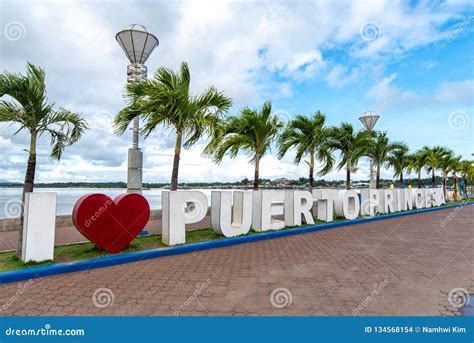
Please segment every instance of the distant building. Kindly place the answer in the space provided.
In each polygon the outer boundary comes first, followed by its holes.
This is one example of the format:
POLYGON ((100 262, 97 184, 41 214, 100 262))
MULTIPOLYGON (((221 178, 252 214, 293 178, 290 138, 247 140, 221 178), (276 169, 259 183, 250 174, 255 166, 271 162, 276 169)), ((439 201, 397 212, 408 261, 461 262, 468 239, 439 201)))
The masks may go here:
MULTIPOLYGON (((352 181, 352 187, 355 188, 368 188, 370 184, 370 182, 366 181, 352 181)), ((344 185, 345 187, 345 182, 344 185)))
POLYGON ((293 181, 293 180, 285 178, 280 178, 272 181, 272 185, 279 188, 286 188, 292 185, 293 181))

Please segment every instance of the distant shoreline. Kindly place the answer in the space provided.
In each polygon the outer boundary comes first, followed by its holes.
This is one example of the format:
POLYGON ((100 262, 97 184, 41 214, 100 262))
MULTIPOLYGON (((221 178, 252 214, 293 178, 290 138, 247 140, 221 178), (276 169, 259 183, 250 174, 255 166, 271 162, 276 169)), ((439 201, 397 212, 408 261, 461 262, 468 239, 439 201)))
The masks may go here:
MULTIPOLYGON (((50 183, 35 183, 35 188, 122 188, 126 190, 127 186, 126 182, 52 182, 50 183)), ((177 187, 181 189, 202 188, 206 189, 217 188, 226 188, 253 189, 253 182, 247 179, 241 181, 229 182, 195 182, 179 183, 177 187)), ((274 188, 278 189, 287 188, 307 188, 308 182, 307 178, 292 179, 280 178, 275 180, 265 179, 260 179, 260 188, 274 188)), ((342 180, 325 180, 321 179, 314 181, 313 187, 318 188, 324 188, 328 187, 335 188, 343 188, 346 182, 342 180)), ((143 189, 165 189, 169 188, 169 183, 143 183, 143 189)), ((12 188, 23 187, 23 183, 17 182, 0 181, 0 188, 12 188)), ((388 187, 392 184, 399 188, 399 180, 381 179, 381 188, 388 187)), ((362 188, 369 186, 369 180, 355 180, 350 183, 355 188, 362 188)), ((404 185, 409 185, 416 186, 418 183, 417 179, 405 179, 404 185)), ((425 178, 421 180, 422 186, 431 186, 432 181, 431 178, 425 178)), ((437 176, 435 180, 436 185, 442 185, 441 177, 437 176)), ((449 180, 453 179, 450 176, 449 180)))

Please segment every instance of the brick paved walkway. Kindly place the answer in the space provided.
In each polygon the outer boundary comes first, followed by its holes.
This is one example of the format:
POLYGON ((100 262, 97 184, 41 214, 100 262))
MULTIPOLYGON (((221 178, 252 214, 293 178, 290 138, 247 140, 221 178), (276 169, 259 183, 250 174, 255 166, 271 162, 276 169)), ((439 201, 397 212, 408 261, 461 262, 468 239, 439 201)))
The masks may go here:
MULTIPOLYGON (((36 279, 27 287, 13 283, 0 286, 0 309, 5 303, 4 315, 174 315, 176 310, 182 315, 352 315, 354 308, 360 307, 360 315, 444 315, 456 314, 449 306, 447 293, 454 288, 461 287, 474 292, 474 251, 473 246, 474 230, 473 219, 474 205, 462 207, 444 227, 440 222, 455 209, 449 209, 299 235, 176 256, 172 256, 113 267, 36 279), (292 302, 284 308, 276 308, 270 301, 271 293, 278 288, 285 288, 291 294, 292 302), (113 294, 113 303, 103 309, 94 305, 93 293, 100 288, 108 288, 113 294), (23 294, 17 296, 18 289, 24 289, 23 294)), ((99 302, 107 297, 97 297, 99 302)))

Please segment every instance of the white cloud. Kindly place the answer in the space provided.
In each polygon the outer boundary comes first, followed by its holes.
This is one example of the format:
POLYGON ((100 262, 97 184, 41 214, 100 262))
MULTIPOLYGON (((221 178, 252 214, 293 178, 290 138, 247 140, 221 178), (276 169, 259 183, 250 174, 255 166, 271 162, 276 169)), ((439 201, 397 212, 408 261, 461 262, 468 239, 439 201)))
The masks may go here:
POLYGON ((376 104, 375 110, 380 112, 396 108, 409 108, 417 106, 432 107, 440 105, 449 105, 456 104, 458 105, 469 104, 473 102, 474 87, 474 80, 472 79, 461 81, 447 82, 441 82, 432 95, 421 95, 416 92, 393 85, 397 78, 397 73, 392 74, 383 78, 377 82, 367 91, 366 95, 370 98, 374 99, 376 104))
POLYGON ((325 63, 322 56, 320 51, 314 49, 309 51, 298 54, 295 54, 289 63, 285 63, 282 69, 282 74, 289 77, 294 78, 298 80, 305 80, 310 79, 321 69, 325 66, 325 63))
POLYGON ((356 68, 352 68, 351 70, 345 66, 340 64, 336 64, 326 76, 326 80, 330 86, 335 87, 341 87, 346 85, 358 79, 360 75, 360 70, 356 68))
POLYGON ((472 104, 474 100, 474 79, 469 79, 463 81, 443 82, 439 85, 435 92, 435 99, 444 104, 472 104))
POLYGON ((382 79, 372 86, 367 92, 367 96, 375 100, 376 106, 375 111, 378 112, 384 111, 388 108, 398 108, 402 106, 412 106, 416 104, 420 104, 423 100, 417 93, 412 91, 403 89, 395 86, 393 84, 397 77, 397 73, 392 73, 392 74, 382 79))

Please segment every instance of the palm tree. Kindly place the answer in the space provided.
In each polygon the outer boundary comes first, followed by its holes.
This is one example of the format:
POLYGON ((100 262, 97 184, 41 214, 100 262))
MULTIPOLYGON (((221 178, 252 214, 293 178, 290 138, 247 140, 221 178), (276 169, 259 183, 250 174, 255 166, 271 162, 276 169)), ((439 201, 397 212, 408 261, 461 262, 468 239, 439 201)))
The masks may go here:
POLYGON ((190 95, 190 73, 187 63, 183 62, 178 73, 164 67, 160 67, 151 79, 136 83, 131 83, 126 86, 125 97, 129 100, 129 105, 120 111, 115 120, 116 133, 123 134, 132 120, 137 117, 141 117, 144 122, 142 133, 146 138, 160 125, 173 129, 176 135, 170 190, 177 190, 180 154, 184 139, 184 148, 189 148, 206 134, 212 134, 221 114, 225 113, 231 106, 232 102, 230 98, 226 97, 212 86, 199 95, 190 95))
POLYGON ((372 135, 371 131, 363 130, 355 131, 351 123, 343 122, 340 127, 332 127, 330 133, 330 137, 328 145, 331 149, 339 150, 341 154, 341 161, 337 167, 340 171, 345 165, 346 171, 346 189, 350 190, 351 171, 355 170, 359 159, 363 156, 367 154, 367 148, 369 143, 369 139, 372 135))
POLYGON ((438 166, 441 171, 442 183, 443 187, 443 191, 445 198, 447 195, 447 191, 446 193, 447 185, 447 180, 449 176, 449 175, 453 170, 453 169, 455 162, 454 160, 455 158, 452 151, 448 150, 446 154, 442 156, 440 160, 439 161, 438 166))
POLYGON ((422 148, 422 153, 424 156, 425 165, 427 172, 432 174, 432 187, 435 188, 435 174, 436 170, 440 169, 440 164, 443 157, 449 154, 450 150, 444 147, 438 146, 431 148, 426 146, 422 148))
POLYGON ((326 174, 331 170, 334 163, 334 159, 332 155, 332 151, 328 145, 329 136, 330 130, 324 126, 325 120, 325 115, 318 111, 311 117, 307 117, 302 115, 298 115, 291 121, 287 125, 285 129, 278 139, 279 155, 280 160, 286 154, 288 150, 292 148, 296 149, 295 163, 299 164, 304 156, 309 156, 309 176, 308 187, 310 192, 312 192, 314 177, 315 160, 323 164, 318 174, 322 175, 326 174))
POLYGON ((408 167, 410 162, 409 149, 407 145, 402 143, 396 143, 397 147, 391 151, 387 159, 388 165, 394 168, 394 177, 400 177, 400 185, 404 185, 403 173, 408 167))
POLYGON ((450 169, 453 176, 453 180, 454 184, 453 183, 454 193, 454 200, 457 200, 457 190, 458 180, 457 175, 461 170, 462 156, 456 156, 458 157, 453 156, 451 159, 450 164, 450 169))
POLYGON ((248 107, 244 107, 239 115, 228 117, 215 131, 214 136, 204 150, 203 155, 212 157, 216 163, 220 163, 226 154, 233 158, 241 151, 245 153, 251 157, 251 162, 255 165, 254 176, 253 189, 258 191, 259 185, 259 167, 261 159, 271 150, 271 146, 277 136, 279 129, 284 126, 276 116, 271 114, 272 107, 270 102, 265 102, 261 110, 251 109, 248 107))
POLYGON ((424 151, 420 150, 417 151, 409 156, 409 162, 407 167, 407 171, 410 173, 414 170, 417 174, 417 184, 418 188, 422 188, 421 177, 421 171, 425 166, 425 156, 424 151))
POLYGON ((373 159, 376 166, 376 189, 380 188, 380 174, 381 168, 385 162, 388 162, 389 155, 398 149, 403 148, 403 144, 398 142, 392 143, 389 139, 386 132, 381 132, 373 131, 374 138, 369 140, 366 154, 373 159))
POLYGON ((65 148, 79 140, 87 128, 87 124, 81 116, 63 108, 54 109, 54 104, 48 104, 46 93, 45 78, 44 70, 28 62, 26 75, 5 72, 0 75, 0 97, 7 95, 14 101, 0 100, 0 122, 9 122, 20 125, 16 132, 27 131, 30 138, 28 153, 29 154, 26 171, 22 195, 22 206, 20 218, 19 236, 17 256, 21 257, 23 230, 23 222, 25 193, 33 192, 36 167, 37 144, 40 136, 50 136, 51 154, 52 159, 59 160, 65 148))
POLYGON ((472 184, 474 177, 474 161, 472 161, 465 160, 463 161, 462 161, 459 170, 460 168, 461 175, 464 181, 464 189, 467 194, 468 185, 468 181, 472 184))

